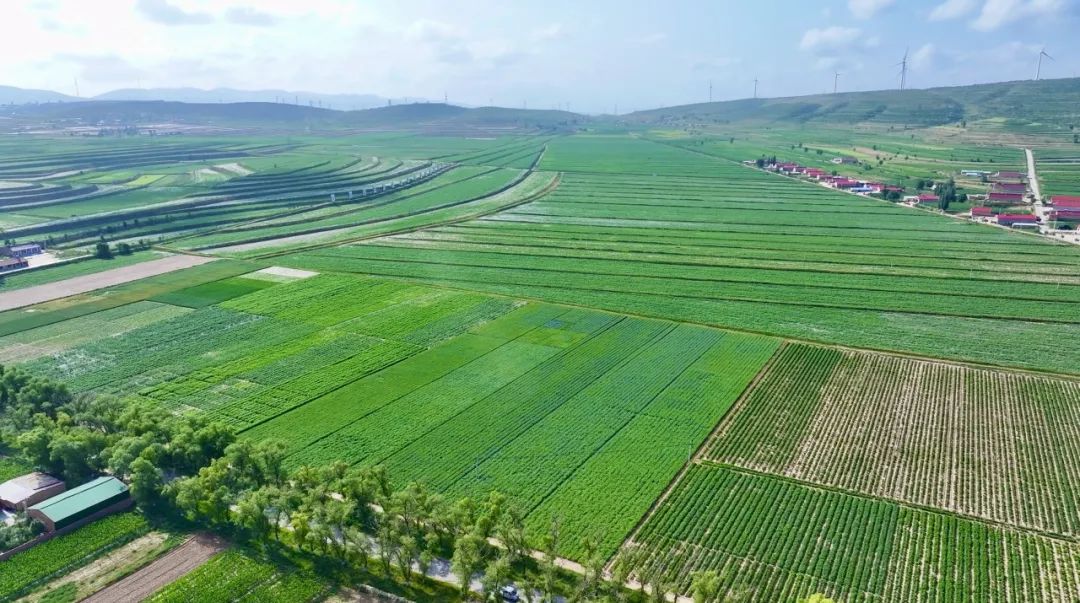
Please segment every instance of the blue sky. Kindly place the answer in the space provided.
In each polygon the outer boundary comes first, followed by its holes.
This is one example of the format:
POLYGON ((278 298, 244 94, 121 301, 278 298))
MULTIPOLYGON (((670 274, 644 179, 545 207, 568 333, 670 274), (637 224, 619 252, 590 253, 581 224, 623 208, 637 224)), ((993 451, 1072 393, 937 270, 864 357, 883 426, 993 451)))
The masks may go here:
POLYGON ((1080 0, 712 0, 632 1, 330 0, 14 0, 0 8, 11 33, 0 39, 0 84, 73 92, 73 79, 78 76, 83 96, 123 87, 273 88, 438 99, 445 93, 453 103, 562 108, 585 112, 620 111, 705 101, 712 81, 714 100, 750 97, 756 76, 761 96, 786 96, 830 91, 838 70, 840 90, 870 90, 897 86, 899 60, 909 50, 909 86, 922 87, 1032 78, 1039 49, 1043 47, 1057 60, 1044 64, 1044 77, 1080 76, 1080 0))

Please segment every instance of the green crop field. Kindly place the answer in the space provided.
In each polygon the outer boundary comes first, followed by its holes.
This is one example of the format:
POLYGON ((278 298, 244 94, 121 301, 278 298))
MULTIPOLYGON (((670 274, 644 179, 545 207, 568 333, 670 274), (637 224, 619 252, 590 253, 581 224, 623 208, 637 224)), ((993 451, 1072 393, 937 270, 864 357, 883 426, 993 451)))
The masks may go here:
MULTIPOLYGON (((144 242, 157 250, 10 275, 0 283, 0 295, 133 264, 166 252, 216 256, 208 264, 0 313, 0 362, 63 382, 75 396, 105 394, 219 421, 245 442, 278 441, 288 470, 340 462, 359 468, 383 467, 393 487, 419 482, 449 502, 501 492, 520 512, 528 545, 537 548, 557 525, 560 556, 583 563, 630 564, 633 579, 689 597, 701 571, 715 571, 724 600, 792 601, 819 591, 839 601, 1080 601, 1080 432, 1080 247, 820 186, 740 164, 766 155, 905 186, 957 176, 961 169, 1022 169, 1024 147, 1035 149, 1046 194, 1076 194, 1075 156, 1058 125, 963 113, 940 95, 921 103, 823 99, 817 109, 770 101, 725 111, 801 111, 761 123, 709 106, 571 121, 554 111, 550 127, 471 129, 380 131, 361 121, 328 137, 316 131, 109 141, 28 137, 25 147, 0 142, 0 223, 10 241, 42 241, 63 254, 91 253, 97 243, 144 242), (832 120, 872 113, 860 127, 838 127, 832 120), (830 163, 838 155, 857 157, 856 166, 830 163)), ((234 547, 152 596, 151 601, 309 601, 330 592, 324 581, 234 547)), ((74 532, 0 566, 0 599, 14 596, 143 529, 124 514, 101 532, 74 532)), ((0 455, 0 476, 15 475, 28 465, 0 455)), ((964 192, 980 193, 986 183, 960 178, 964 192)), ((992 100, 966 97, 970 106, 996 106, 992 100)))
POLYGON ((198 568, 154 594, 147 601, 158 603, 245 602, 258 603, 302 603, 319 599, 329 588, 316 578, 294 570, 283 570, 271 563, 257 559, 248 554, 233 549, 219 554, 198 568))
POLYGON ((125 513, 100 520, 22 552, 0 563, 0 598, 11 600, 49 579, 84 564, 90 559, 122 544, 145 532, 149 528, 143 516, 133 513, 125 513))
POLYGON ((903 602, 916 601, 1019 601, 1032 602, 1071 599, 1080 587, 1080 544, 905 506, 883 500, 860 497, 710 464, 694 465, 661 508, 647 521, 635 538, 638 572, 677 584, 679 590, 688 590, 691 571, 714 570, 721 576, 721 594, 752 600, 787 601, 824 591, 838 600, 903 602))

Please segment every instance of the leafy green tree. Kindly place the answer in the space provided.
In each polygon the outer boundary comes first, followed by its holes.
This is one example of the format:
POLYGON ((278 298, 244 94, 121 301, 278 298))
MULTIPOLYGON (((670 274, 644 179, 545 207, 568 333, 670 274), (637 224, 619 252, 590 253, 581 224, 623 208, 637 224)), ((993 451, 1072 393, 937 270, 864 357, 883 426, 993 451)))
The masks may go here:
POLYGON ((95 256, 97 259, 101 259, 105 260, 113 258, 113 254, 107 242, 102 241, 97 243, 95 247, 95 256))
POLYGON ((691 580, 690 591, 693 597, 694 603, 705 603, 716 599, 719 593, 721 584, 719 576, 716 571, 698 571, 691 574, 691 580))
POLYGON ((471 577, 483 567, 483 551, 486 544, 482 536, 475 533, 469 533, 457 539, 451 561, 451 567, 460 580, 461 594, 466 595, 469 591, 471 577))

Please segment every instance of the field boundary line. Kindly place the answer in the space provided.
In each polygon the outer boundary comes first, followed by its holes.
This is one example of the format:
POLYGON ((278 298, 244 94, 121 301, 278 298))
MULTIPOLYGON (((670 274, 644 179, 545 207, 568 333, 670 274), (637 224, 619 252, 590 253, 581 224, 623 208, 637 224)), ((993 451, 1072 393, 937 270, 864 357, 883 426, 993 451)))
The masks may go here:
POLYGON ((640 518, 635 526, 606 564, 604 569, 606 573, 610 573, 620 553, 634 541, 644 526, 655 514, 681 482, 692 466, 700 464, 704 451, 712 442, 716 434, 743 405, 745 400, 776 362, 781 353, 788 345, 787 341, 781 340, 772 354, 760 368, 738 397, 719 418, 716 424, 676 475, 671 480, 662 492, 660 496, 655 499, 646 513, 640 518))

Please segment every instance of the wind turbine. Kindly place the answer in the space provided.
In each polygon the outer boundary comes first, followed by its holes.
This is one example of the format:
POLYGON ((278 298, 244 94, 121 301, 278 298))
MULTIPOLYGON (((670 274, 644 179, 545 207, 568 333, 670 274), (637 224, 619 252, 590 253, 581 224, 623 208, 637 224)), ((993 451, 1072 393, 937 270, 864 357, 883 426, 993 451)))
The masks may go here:
POLYGON ((758 96, 758 80, 756 77, 753 81, 754 83, 754 88, 753 97, 755 100, 758 96))
POLYGON ((834 72, 834 83, 833 94, 837 94, 838 84, 838 79, 842 73, 838 72, 834 72))
POLYGON ((1041 67, 1043 56, 1053 61, 1055 60, 1049 54, 1045 52, 1045 48, 1043 48, 1038 55, 1037 70, 1035 78, 1035 81, 1039 81, 1041 74, 1041 67))
POLYGON ((909 49, 905 49, 905 53, 901 62, 895 65, 901 67, 900 76, 900 90, 903 91, 906 87, 906 78, 908 57, 909 49))

